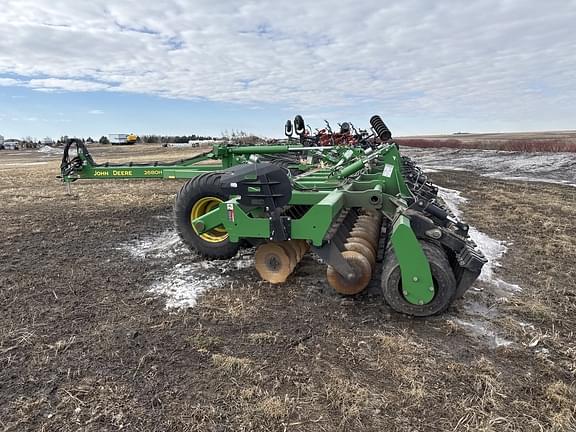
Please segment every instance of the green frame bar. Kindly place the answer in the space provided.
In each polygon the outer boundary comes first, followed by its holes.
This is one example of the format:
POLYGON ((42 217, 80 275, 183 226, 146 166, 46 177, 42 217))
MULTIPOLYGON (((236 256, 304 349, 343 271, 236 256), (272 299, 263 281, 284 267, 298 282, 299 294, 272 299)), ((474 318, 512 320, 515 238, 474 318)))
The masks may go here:
POLYGON ((120 179, 187 179, 203 173, 217 171, 222 169, 222 165, 209 165, 177 166, 154 166, 152 165, 144 167, 139 166, 121 165, 123 166, 105 167, 85 166, 81 173, 81 178, 86 179, 111 180, 120 179))
MULTIPOLYGON (((309 240, 316 246, 321 246, 334 218, 345 205, 345 193, 340 190, 326 194, 303 193, 292 198, 299 204, 313 206, 302 218, 293 220, 291 227, 291 238, 309 240)), ((191 221, 198 234, 206 232, 222 224, 228 232, 230 241, 237 242, 242 238, 260 238, 267 239, 271 237, 269 218, 253 217, 238 204, 238 198, 233 198, 220 204, 218 208, 213 210, 198 218, 191 221)))

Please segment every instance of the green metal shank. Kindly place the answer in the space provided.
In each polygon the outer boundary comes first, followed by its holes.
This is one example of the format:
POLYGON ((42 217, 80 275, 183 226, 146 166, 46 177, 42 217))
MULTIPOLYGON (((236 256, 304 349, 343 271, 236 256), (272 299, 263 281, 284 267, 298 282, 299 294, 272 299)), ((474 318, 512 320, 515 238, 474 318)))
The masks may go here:
POLYGON ((409 219, 406 216, 400 215, 393 225, 391 240, 394 252, 400 266, 403 294, 406 300, 412 304, 421 305, 429 303, 434 297, 434 285, 429 263, 410 225, 409 219))

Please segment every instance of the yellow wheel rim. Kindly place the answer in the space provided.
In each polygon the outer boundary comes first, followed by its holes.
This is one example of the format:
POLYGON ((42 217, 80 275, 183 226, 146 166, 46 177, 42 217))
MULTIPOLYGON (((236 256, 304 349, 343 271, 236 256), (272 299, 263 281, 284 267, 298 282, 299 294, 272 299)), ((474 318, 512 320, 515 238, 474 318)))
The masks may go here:
MULTIPOLYGON (((224 201, 216 197, 207 196, 200 199, 193 204, 191 211, 191 222, 196 219, 215 209, 224 201)), ((199 236, 199 237, 208 242, 213 243, 218 243, 228 239, 228 234, 224 227, 220 226, 201 234, 198 234, 192 223, 193 228, 199 236)))

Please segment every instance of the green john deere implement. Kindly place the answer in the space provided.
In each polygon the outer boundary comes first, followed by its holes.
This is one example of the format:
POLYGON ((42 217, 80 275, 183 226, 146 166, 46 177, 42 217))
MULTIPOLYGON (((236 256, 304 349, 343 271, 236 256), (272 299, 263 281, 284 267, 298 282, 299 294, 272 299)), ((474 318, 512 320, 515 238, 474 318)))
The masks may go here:
MULTIPOLYGON (((320 131, 317 139, 306 132, 299 115, 294 122, 301 141, 269 146, 242 146, 218 145, 202 155, 170 163, 126 164, 96 164, 84 146, 77 141, 70 142, 65 149, 61 168, 62 180, 137 178, 187 179, 177 194, 174 210, 175 225, 183 241, 191 248, 207 258, 230 259, 246 241, 256 246, 255 265, 260 277, 272 283, 283 283, 296 268, 307 251, 315 252, 327 265, 327 282, 342 295, 355 295, 366 289, 376 271, 380 272, 381 288, 387 303, 396 311, 416 316, 427 316, 444 311, 456 297, 462 296, 477 278, 486 260, 469 237, 467 225, 457 220, 437 197, 437 189, 410 159, 402 157, 388 129, 377 115, 370 120, 374 132, 352 135, 349 128, 336 134, 320 131), (335 143, 334 137, 347 144, 322 146, 318 142, 335 143), (72 158, 69 152, 71 145, 76 145, 77 155, 72 158)), ((291 136, 292 126, 287 123, 287 135, 291 136)))

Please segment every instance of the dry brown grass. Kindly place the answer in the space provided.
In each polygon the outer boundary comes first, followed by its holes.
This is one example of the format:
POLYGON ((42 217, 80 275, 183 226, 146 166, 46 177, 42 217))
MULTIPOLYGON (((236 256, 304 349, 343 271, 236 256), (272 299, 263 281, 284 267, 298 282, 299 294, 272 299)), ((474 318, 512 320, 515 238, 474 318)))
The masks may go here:
POLYGON ((549 385, 545 392, 547 399, 551 402, 552 406, 550 415, 551 421, 551 430, 556 431, 561 431, 576 430, 576 389, 574 384, 568 384, 564 382, 558 381, 549 385))
POLYGON ((208 352, 222 343, 222 338, 217 336, 213 336, 205 333, 201 331, 197 331, 187 339, 200 351, 203 352, 208 352))
POLYGON ((256 344, 267 343, 273 343, 277 342, 279 335, 277 332, 271 332, 267 332, 253 333, 249 335, 248 334, 248 338, 252 343, 256 344))
POLYGON ((212 362, 215 367, 227 373, 238 376, 241 376, 252 372, 252 360, 245 358, 240 358, 228 355, 218 354, 212 354, 212 362))
POLYGON ((285 398, 283 399, 277 396, 273 396, 271 397, 267 397, 257 402, 255 406, 255 412, 267 418, 277 420, 281 419, 285 419, 289 414, 291 405, 290 401, 285 398))
POLYGON ((378 411, 383 405, 383 396, 373 393, 370 389, 359 384, 354 380, 347 377, 336 376, 330 378, 325 384, 324 389, 325 393, 325 397, 328 402, 330 407, 336 409, 339 414, 339 427, 346 431, 349 428, 356 429, 360 429, 364 426, 362 420, 363 417, 368 417, 378 411))

